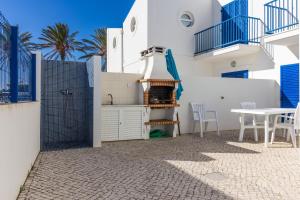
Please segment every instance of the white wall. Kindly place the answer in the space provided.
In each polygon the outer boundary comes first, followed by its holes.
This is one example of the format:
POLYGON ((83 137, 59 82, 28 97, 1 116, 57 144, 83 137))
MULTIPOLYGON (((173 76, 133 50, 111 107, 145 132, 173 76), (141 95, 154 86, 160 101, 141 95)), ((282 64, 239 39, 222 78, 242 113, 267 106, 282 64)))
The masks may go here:
POLYGON ((87 69, 89 76, 89 81, 90 87, 93 87, 93 147, 101 147, 101 112, 102 104, 110 104, 110 99, 107 94, 112 94, 113 96, 114 104, 130 105, 134 105, 141 104, 142 95, 141 91, 141 85, 137 81, 144 77, 140 74, 114 73, 105 72, 101 72, 101 68, 100 65, 101 61, 101 57, 97 56, 93 56, 87 63, 87 69))
POLYGON ((167 48, 171 48, 177 55, 188 56, 194 56, 194 34, 206 28, 212 26, 213 21, 211 17, 213 4, 211 0, 207 1, 191 0, 148 0, 149 4, 149 46, 162 46, 167 48), (191 27, 187 27, 183 26, 180 20, 181 15, 185 13, 186 11, 194 16, 194 25, 191 27))
POLYGON ((140 60, 140 52, 147 49, 149 45, 148 44, 148 28, 149 30, 148 23, 148 0, 136 0, 130 11, 123 24, 123 47, 124 51, 123 54, 124 58, 123 63, 124 70, 131 71, 135 66, 139 66, 140 60), (130 26, 133 16, 136 20, 136 30, 133 32, 131 32, 130 26))
MULTIPOLYGON (((279 107, 279 87, 275 81, 269 80, 255 80, 233 79, 211 78, 200 78, 196 76, 191 76, 183 82, 184 91, 179 103, 180 103, 179 114, 183 133, 187 133, 191 132, 192 123, 191 122, 191 114, 189 104, 191 102, 206 104, 207 109, 212 109, 218 111, 221 130, 230 130, 239 128, 238 115, 234 114, 230 112, 231 109, 240 107, 240 102, 247 101, 252 101, 256 102, 258 107, 262 108, 271 107, 279 107), (220 99, 223 95, 224 100, 220 99)), ((210 129, 215 127, 210 125, 210 129)))
POLYGON ((234 0, 216 0, 214 1, 218 1, 218 3, 222 6, 223 6, 233 1, 234 0))
POLYGON ((102 103, 105 104, 109 104, 110 102, 110 97, 107 95, 112 93, 113 97, 114 104, 131 105, 135 105, 140 104, 140 98, 141 92, 140 90, 141 84, 137 82, 138 80, 143 79, 143 76, 140 74, 115 73, 114 73, 102 73, 101 76, 101 95, 102 103))
MULTIPOLYGON (((172 49, 179 73, 184 86, 185 91, 182 100, 181 115, 183 132, 189 132, 188 128, 190 124, 187 120, 189 116, 188 107, 188 102, 193 101, 199 101, 206 102, 209 106, 218 110, 221 116, 221 128, 226 129, 238 128, 237 117, 229 112, 230 108, 239 107, 239 102, 252 100, 257 102, 259 107, 279 107, 279 65, 297 62, 295 58, 287 48, 283 47, 275 47, 275 58, 274 62, 270 58, 262 49, 250 55, 241 57, 234 57, 217 62, 208 62, 194 57, 194 34, 219 22, 221 18, 220 13, 221 6, 230 2, 232 0, 208 0, 204 1, 194 0, 137 0, 124 23, 124 73, 138 73, 146 76, 144 78, 171 78, 166 69, 166 64, 164 55, 158 54, 142 59, 140 57, 140 51, 144 50, 152 46, 161 46, 172 49), (231 71, 245 70, 246 69, 250 70, 250 79, 273 79, 271 80, 248 80, 211 78, 214 77, 219 77, 221 73, 231 71), (179 19, 183 12, 188 12, 192 13, 195 19, 195 23, 192 27, 188 28, 182 26, 179 19), (135 33, 130 33, 130 21, 133 16, 137 16, 137 29, 135 33), (229 65, 234 59, 237 63, 237 67, 233 68, 229 65), (225 96, 225 100, 221 101, 219 95, 225 96), (226 116, 230 116, 230 120, 226 120, 226 116), (266 70, 272 67, 276 67, 274 69, 266 70)), ((263 4, 268 1, 253 0, 249 0, 249 15, 263 19, 263 4)))
MULTIPOLYGON (((297 63, 299 62, 297 56, 299 53, 299 46, 297 45, 290 49, 286 47, 282 46, 278 46, 274 45, 274 61, 272 62, 265 53, 261 50, 260 52, 247 56, 236 58, 234 58, 220 62, 213 63, 214 73, 215 76, 219 77, 222 73, 230 71, 248 70, 250 71, 249 76, 250 79, 267 79, 276 80, 279 85, 280 83, 280 66, 283 65, 297 63), (234 59, 237 63, 237 67, 233 68, 229 65, 234 59), (267 68, 274 67, 271 69, 267 68)), ((256 17, 260 18, 260 19, 264 20, 264 4, 271 0, 248 0, 249 4, 249 16, 256 17)), ((221 5, 223 5, 229 2, 228 0, 218 0, 221 5)))
MULTIPOLYGON (((189 0, 185 1, 181 0, 166 0, 162 1, 158 0, 144 0, 146 1, 137 0, 131 10, 123 25, 124 31, 124 72, 127 73, 154 74, 150 71, 160 71, 160 68, 167 68, 164 59, 153 60, 152 56, 151 58, 141 59, 140 52, 152 46, 160 46, 172 49, 175 58, 178 65, 178 71, 184 73, 197 74, 200 76, 211 76, 212 72, 209 64, 201 61, 196 61, 194 57, 194 34, 199 31, 212 25, 213 20, 208 16, 212 16, 212 1, 207 1, 189 0), (189 28, 183 26, 179 20, 181 15, 185 12, 189 12, 194 16, 195 22, 193 26, 189 28), (137 29, 135 33, 130 33, 130 22, 133 16, 136 16, 137 20, 137 29), (168 10, 166 13, 166 7, 168 10)), ((162 77, 166 75, 161 73, 162 77)))
MULTIPOLYGON (((231 0, 208 0, 204 1, 192 0, 150 0, 136 0, 123 24, 124 33, 123 37, 124 43, 124 73, 138 73, 142 74, 149 73, 149 69, 156 71, 160 71, 154 68, 160 68, 165 66, 164 62, 156 61, 151 58, 141 59, 140 52, 152 46, 161 46, 172 49, 177 64, 178 71, 187 74, 196 74, 200 76, 219 76, 219 74, 227 70, 232 71, 230 67, 230 62, 226 61, 217 63, 211 63, 198 59, 194 59, 194 35, 195 33, 220 22, 220 14, 221 6, 231 2, 231 0), (184 11, 190 13, 194 16, 195 24, 191 27, 184 27, 179 20, 184 11), (137 19, 137 28, 135 32, 130 32, 130 24, 133 17, 137 19), (168 12, 165 11, 168 7, 168 12)), ((263 70, 275 66, 265 54, 262 50, 244 58, 232 58, 240 63, 240 69, 257 70, 263 70)), ((119 55, 112 54, 112 56, 109 55, 109 72, 121 72, 120 67, 115 68, 113 62, 119 62, 119 55)), ((258 0, 249 0, 249 14, 258 15, 251 10, 259 10, 253 7, 258 0)), ((261 6, 263 11, 263 4, 260 0, 259 6, 261 6)))
MULTIPOLYGON (((164 62, 154 60, 151 58, 141 59, 140 52, 152 46, 161 46, 172 49, 175 59, 178 64, 178 71, 187 74, 196 74, 200 76, 220 76, 221 73, 231 71, 243 70, 247 69, 254 72, 252 78, 258 77, 261 78, 261 75, 256 75, 258 70, 265 71, 270 68, 284 64, 280 61, 275 63, 261 50, 248 56, 240 57, 233 57, 232 59, 219 62, 210 63, 199 59, 194 59, 194 34, 221 21, 220 11, 222 6, 233 0, 204 0, 206 1, 190 0, 136 0, 126 19, 123 24, 124 28, 124 73, 138 73, 142 74, 149 73, 149 69, 156 71, 160 71, 154 68, 160 68, 165 66, 164 62), (195 19, 195 24, 191 27, 187 28, 183 26, 179 20, 180 16, 185 12, 192 13, 195 19), (130 30, 130 23, 133 16, 137 19, 137 29, 133 34, 130 30), (234 60, 239 64, 234 70, 230 66, 230 62, 234 60), (165 11, 168 7, 168 12, 165 11)), ((263 19, 264 17, 264 4, 269 0, 249 0, 249 15, 263 19)), ((119 62, 119 55, 113 55, 107 60, 112 60, 108 66, 112 66, 110 72, 121 72, 120 67, 112 67, 119 65, 112 62, 119 62)), ((293 63, 293 56, 288 55, 284 49, 284 54, 289 56, 286 59, 293 63)), ((299 47, 293 47, 294 52, 298 53, 299 47)), ((277 75, 274 79, 279 79, 277 75)), ((269 79, 269 75, 265 78, 269 79)))
POLYGON ((258 79, 275 80, 280 86, 280 69, 281 65, 285 65, 290 64, 299 63, 298 59, 287 47, 283 46, 274 46, 274 58, 273 62, 266 54, 264 54, 261 49, 260 53, 255 54, 226 60, 219 62, 212 63, 215 77, 221 77, 221 73, 227 72, 245 70, 249 70, 249 79, 258 79), (236 60, 236 67, 231 67, 231 62, 236 60))
POLYGON ((274 69, 257 71, 252 71, 251 74, 250 78, 257 79, 267 79, 276 80, 277 83, 280 84, 280 69, 281 65, 286 65, 290 64, 299 63, 299 61, 298 59, 287 47, 283 46, 275 46, 274 51, 274 60, 275 66, 274 64, 274 69))
POLYGON ((107 29, 107 71, 110 72, 122 72, 122 63, 123 43, 122 28, 111 28, 107 29), (114 38, 116 41, 116 46, 114 49, 113 44, 114 38))
POLYGON ((299 52, 299 41, 298 44, 288 46, 288 48, 299 60, 299 55, 300 57, 299 52))
POLYGON ((271 1, 272 0, 248 0, 248 14, 249 16, 259 18, 264 21, 264 4, 271 1))
MULTIPOLYGON (((179 102, 180 106, 179 111, 181 123, 181 128, 183 133, 191 133, 191 115, 189 106, 189 102, 195 102, 204 103, 208 109, 213 109, 218 110, 221 130, 227 130, 236 129, 239 127, 238 116, 230 112, 230 109, 235 108, 239 108, 240 102, 247 101, 255 101, 258 107, 279 107, 279 86, 275 81, 269 80, 254 80, 232 79, 212 78, 189 75, 190 76, 182 76, 184 91, 181 99, 179 102), (220 98, 224 96, 224 101, 220 98)), ((101 73, 101 98, 103 104, 109 104, 110 98, 106 95, 110 93, 114 96, 114 104, 137 104, 141 103, 141 95, 143 94, 139 87, 137 80, 141 79, 143 75, 137 74, 113 73, 101 73)), ((211 125, 209 128, 213 128, 211 125)))
POLYGON ((244 70, 255 71, 263 70, 267 69, 274 68, 275 64, 270 57, 266 54, 264 52, 261 48, 258 52, 249 55, 238 57, 233 57, 230 59, 225 59, 221 61, 215 62, 212 63, 214 72, 214 76, 220 77, 222 73, 227 72, 244 70), (231 63, 232 61, 236 61, 236 67, 231 67, 231 63))
POLYGON ((22 103, 14 104, 0 105, 0 200, 12 200, 17 198, 21 186, 24 182, 40 150, 40 90, 41 58, 41 54, 37 52, 37 69, 36 73, 37 77, 37 85, 36 89, 37 93, 37 101, 35 102, 22 103))
POLYGON ((215 25, 221 23, 221 10, 223 5, 227 3, 226 2, 218 0, 212 0, 213 5, 212 6, 212 13, 213 25, 215 25))

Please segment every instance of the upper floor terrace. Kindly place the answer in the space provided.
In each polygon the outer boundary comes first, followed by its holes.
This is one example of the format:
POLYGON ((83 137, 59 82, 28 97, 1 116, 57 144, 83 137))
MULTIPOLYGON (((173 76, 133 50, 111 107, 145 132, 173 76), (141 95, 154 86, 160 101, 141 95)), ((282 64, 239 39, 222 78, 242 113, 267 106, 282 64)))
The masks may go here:
POLYGON ((215 60, 222 59, 228 57, 237 57, 255 53, 262 50, 265 53, 273 60, 273 50, 272 45, 264 43, 264 37, 265 25, 260 18, 248 16, 248 0, 234 0, 228 4, 224 5, 221 10, 221 22, 208 28, 201 31, 195 34, 195 56, 211 60, 215 60))
POLYGON ((296 28, 298 28, 299 22, 298 4, 298 0, 274 0, 264 5, 264 9, 265 19, 264 19, 266 26, 266 34, 273 34, 282 32, 295 29, 296 28))
MULTIPOLYGON (((270 44, 281 45, 293 48, 289 49, 299 49, 299 15, 298 6, 299 8, 298 0, 274 0, 264 5, 264 15, 266 27, 265 34, 266 32, 265 38, 265 42, 270 44)), ((295 54, 299 55, 299 52, 295 52, 295 54)))

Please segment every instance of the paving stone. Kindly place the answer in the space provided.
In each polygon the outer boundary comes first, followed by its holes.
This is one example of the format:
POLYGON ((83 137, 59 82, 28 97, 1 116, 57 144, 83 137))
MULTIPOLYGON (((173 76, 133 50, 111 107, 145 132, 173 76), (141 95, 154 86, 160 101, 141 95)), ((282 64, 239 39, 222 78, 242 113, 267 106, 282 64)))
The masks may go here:
POLYGON ((157 200, 161 199, 165 200, 226 199, 230 200, 237 199, 268 199, 273 200, 278 199, 299 200, 300 192, 300 149, 290 148, 290 144, 284 143, 283 137, 280 142, 280 147, 264 148, 262 136, 259 143, 253 142, 252 134, 247 134, 244 143, 237 142, 237 135, 229 131, 225 131, 220 138, 214 133, 207 133, 204 138, 200 138, 198 134, 187 134, 174 139, 168 138, 145 141, 131 141, 108 143, 104 143, 102 148, 92 149, 92 148, 47 152, 41 152, 34 166, 24 185, 24 189, 19 196, 19 200, 45 200, 49 199, 76 200, 105 200, 132 200, 157 200))

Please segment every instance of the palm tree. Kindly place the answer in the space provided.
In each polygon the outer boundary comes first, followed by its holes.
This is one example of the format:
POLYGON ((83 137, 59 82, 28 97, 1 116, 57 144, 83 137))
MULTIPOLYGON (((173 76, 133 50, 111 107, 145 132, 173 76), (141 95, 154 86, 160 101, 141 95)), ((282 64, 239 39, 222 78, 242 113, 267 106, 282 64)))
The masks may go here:
POLYGON ((82 50, 82 43, 78 41, 77 41, 76 37, 79 33, 77 31, 72 33, 70 33, 69 26, 66 24, 61 23, 57 23, 53 26, 48 26, 42 30, 42 34, 40 38, 39 38, 43 43, 39 44, 39 48, 44 49, 49 49, 49 50, 45 55, 46 59, 51 59, 58 60, 60 57, 60 60, 65 61, 65 60, 70 58, 74 58, 73 53, 78 50, 78 51, 82 50))
POLYGON ((32 35, 30 32, 24 32, 20 34, 20 40, 21 44, 29 50, 32 51, 37 49, 35 48, 37 48, 35 44, 31 42, 33 36, 32 35))
POLYGON ((107 47, 107 40, 106 42, 107 36, 107 29, 105 28, 99 28, 95 30, 93 35, 89 35, 91 36, 91 39, 83 39, 82 41, 84 45, 83 44, 82 52, 85 54, 79 58, 81 59, 88 59, 95 55, 102 56, 104 59, 104 63, 102 66, 102 70, 105 71, 106 67, 107 47))

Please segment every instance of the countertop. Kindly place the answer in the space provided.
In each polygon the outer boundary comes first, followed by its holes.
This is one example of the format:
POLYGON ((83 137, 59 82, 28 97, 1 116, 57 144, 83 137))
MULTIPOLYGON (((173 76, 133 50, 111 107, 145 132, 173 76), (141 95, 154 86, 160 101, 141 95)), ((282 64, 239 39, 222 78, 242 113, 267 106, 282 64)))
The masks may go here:
POLYGON ((105 104, 104 104, 101 106, 105 108, 120 107, 149 107, 146 105, 133 105, 119 104, 110 105, 109 103, 109 105, 105 104))

